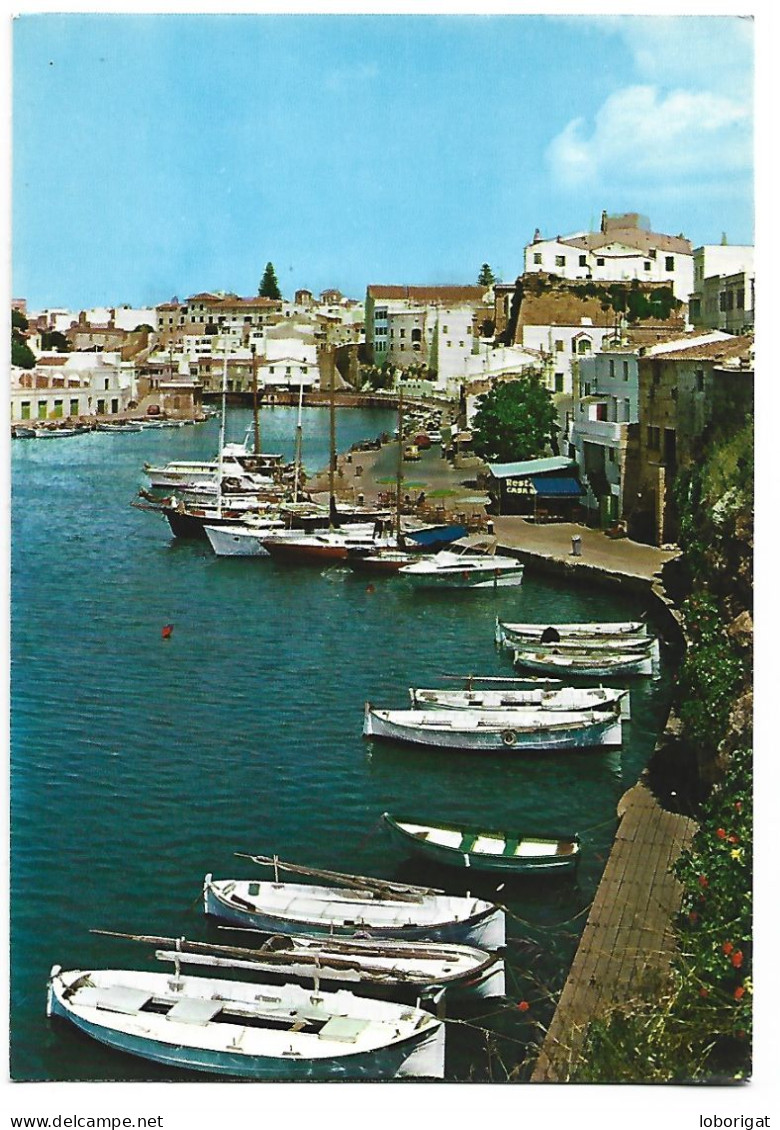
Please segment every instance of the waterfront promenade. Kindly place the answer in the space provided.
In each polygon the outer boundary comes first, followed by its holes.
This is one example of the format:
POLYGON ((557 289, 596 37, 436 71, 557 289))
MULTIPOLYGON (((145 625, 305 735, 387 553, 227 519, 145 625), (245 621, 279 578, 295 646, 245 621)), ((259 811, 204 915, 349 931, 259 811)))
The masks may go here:
POLYGON ((696 825, 692 819, 665 811, 650 791, 643 778, 623 796, 618 807, 620 825, 576 953, 530 1081, 535 1082, 566 1082, 576 1067, 589 1023, 617 1008, 657 998, 665 980, 675 945, 671 922, 680 905, 682 888, 670 869, 682 850, 690 844, 696 825))

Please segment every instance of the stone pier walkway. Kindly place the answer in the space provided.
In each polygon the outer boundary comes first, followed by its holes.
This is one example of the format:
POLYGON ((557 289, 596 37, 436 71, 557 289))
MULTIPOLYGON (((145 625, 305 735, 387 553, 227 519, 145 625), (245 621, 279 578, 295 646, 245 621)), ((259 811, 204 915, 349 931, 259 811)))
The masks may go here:
POLYGON ((620 819, 615 841, 591 908, 590 914, 530 1082, 566 1082, 576 1064, 590 1021, 609 1012, 613 1007, 647 999, 648 993, 655 993, 667 974, 674 949, 674 938, 671 922, 681 903, 682 887, 669 870, 683 849, 689 845, 696 827, 694 820, 667 812, 660 806, 642 779, 622 797, 618 811, 620 819))

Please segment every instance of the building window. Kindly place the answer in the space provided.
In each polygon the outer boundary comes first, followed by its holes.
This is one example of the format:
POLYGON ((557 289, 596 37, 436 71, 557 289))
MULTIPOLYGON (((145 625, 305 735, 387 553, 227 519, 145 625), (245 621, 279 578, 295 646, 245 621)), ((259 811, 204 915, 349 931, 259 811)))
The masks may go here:
POLYGON ((38 403, 37 415, 39 419, 47 419, 47 401, 42 401, 38 403))
POLYGON ((403 338, 405 337, 406 331, 403 327, 399 331, 399 335, 402 339, 403 338))
POLYGON ((71 399, 70 402, 69 414, 72 416, 75 416, 79 414, 79 403, 77 399, 71 399))
POLYGON ((744 309, 744 288, 738 288, 736 294, 736 305, 738 309, 744 309))
POLYGON ((675 268, 675 262, 673 256, 666 256, 665 261, 665 270, 668 271, 673 272, 675 268))
POLYGON ((564 374, 561 372, 557 372, 555 375, 555 392, 563 392, 564 388, 564 374))
POLYGON ((566 259, 564 255, 557 255, 555 258, 555 263, 556 267, 565 267, 566 263, 566 259))
POLYGON ((607 449, 608 457, 608 461, 613 465, 616 461, 616 452, 614 448, 610 447, 607 449))
POLYGON ((698 298, 691 298, 689 301, 689 312, 691 321, 696 320, 701 316, 701 300, 698 298))
POLYGON ((556 338, 555 343, 555 352, 564 352, 564 341, 556 338))
POLYGON ((577 352, 581 355, 585 354, 590 353, 591 348, 591 344, 590 340, 586 338, 579 339, 577 346, 577 352))
POLYGON ((587 258, 584 254, 579 256, 579 266, 584 268, 587 264, 587 258))
POLYGON ((696 392, 704 392, 704 370, 702 369, 695 370, 696 386, 696 392))
POLYGON ((652 426, 648 426, 647 431, 647 445, 649 449, 656 450, 660 450, 660 427, 652 426))
POLYGON ((54 401, 53 414, 54 417, 63 417, 63 402, 60 398, 54 401))
POLYGON ((443 335, 448 333, 448 326, 446 325, 445 324, 442 328, 443 335))
POLYGON ((609 359, 609 377, 614 379, 615 373, 615 364, 614 359, 609 359))
POLYGON ((727 308, 727 297, 726 292, 721 292, 719 296, 719 308, 721 312, 725 312, 727 308))
POLYGON ((21 419, 31 419, 31 402, 27 401, 21 402, 21 419))
POLYGON ((600 257, 596 259, 596 263, 598 267, 603 267, 605 263, 605 262, 604 258, 600 257))
POLYGON ((542 265, 542 254, 538 252, 533 254, 533 263, 536 265, 542 265))
POLYGON ((623 368, 623 377, 624 381, 627 381, 629 377, 629 363, 627 360, 623 360, 622 364, 623 368))
POLYGON ((651 270, 651 262, 649 261, 645 261, 644 264, 644 269, 647 271, 651 270))
POLYGON ((655 260, 657 255, 657 250, 653 248, 648 250, 648 255, 651 260, 655 260))

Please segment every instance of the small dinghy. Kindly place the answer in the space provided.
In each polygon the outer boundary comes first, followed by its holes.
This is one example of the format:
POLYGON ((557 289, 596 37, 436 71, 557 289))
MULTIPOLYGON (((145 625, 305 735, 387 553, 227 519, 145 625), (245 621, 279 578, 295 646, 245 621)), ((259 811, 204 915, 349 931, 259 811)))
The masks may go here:
POLYGON ((520 647, 514 645, 514 664, 517 668, 545 673, 577 675, 596 678, 630 675, 653 675, 657 668, 657 662, 651 651, 608 651, 583 648, 566 650, 554 647, 520 647))
POLYGON ((507 686, 500 689, 436 689, 410 688, 409 692, 412 708, 504 710, 526 709, 555 711, 618 710, 624 718, 628 716, 629 692, 620 688, 598 687, 591 688, 563 687, 557 689, 533 688, 521 689, 507 686))
POLYGON ((502 645, 507 641, 516 638, 525 638, 537 642, 546 642, 550 640, 577 639, 594 637, 618 638, 643 636, 649 633, 645 621, 544 623, 540 622, 506 622, 496 618, 496 642, 502 645))
POLYGON ((236 1078, 267 1080, 389 1079, 407 1077, 444 1078, 444 1022, 416 1007, 354 995, 348 991, 326 992, 289 984, 279 986, 181 974, 177 961, 175 973, 109 969, 65 971, 55 964, 48 981, 47 1015, 66 1019, 82 1032, 113 1048, 168 1066, 236 1078))
POLYGON ((576 834, 565 837, 537 837, 514 832, 487 830, 468 824, 418 821, 383 813, 382 820, 393 841, 408 853, 436 862, 460 868, 515 874, 534 872, 558 872, 572 870, 578 862, 580 846, 576 834))
POLYGON ((448 709, 416 710, 377 710, 366 702, 363 735, 440 748, 481 752, 537 752, 622 745, 621 717, 614 711, 549 711, 528 709, 502 710, 448 709))
MULTIPOLYGON (((157 947, 154 954, 158 959, 188 964, 240 970, 243 975, 257 976, 270 983, 295 983, 331 989, 345 988, 352 992, 413 1003, 423 998, 438 999, 441 995, 486 998, 505 995, 505 972, 503 959, 496 953, 470 946, 420 941, 281 935, 274 935, 263 940, 257 931, 245 929, 237 931, 258 941, 241 946, 144 935, 134 935, 98 930, 91 932, 136 941, 157 947)), ((235 927, 223 927, 224 931, 237 932, 235 927)))
POLYGON ((480 899, 450 895, 437 890, 376 879, 302 867, 263 856, 246 856, 255 862, 338 884, 333 886, 234 879, 215 880, 210 874, 205 877, 203 889, 205 913, 225 923, 252 928, 266 934, 310 934, 342 937, 395 938, 465 944, 489 950, 501 949, 505 944, 505 915, 500 907, 480 899))

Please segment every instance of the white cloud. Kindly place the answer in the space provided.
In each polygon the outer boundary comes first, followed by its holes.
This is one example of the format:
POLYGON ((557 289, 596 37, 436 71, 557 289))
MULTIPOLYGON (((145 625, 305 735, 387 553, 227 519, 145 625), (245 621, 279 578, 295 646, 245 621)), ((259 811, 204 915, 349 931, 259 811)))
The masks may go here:
POLYGON ((564 187, 594 186, 606 182, 624 184, 661 181, 673 177, 689 180, 714 178, 721 174, 741 172, 750 169, 752 148, 751 112, 749 104, 709 91, 674 90, 663 96, 656 87, 643 85, 623 88, 610 96, 598 111, 590 128, 583 117, 570 121, 548 146, 547 157, 553 178, 564 187))

